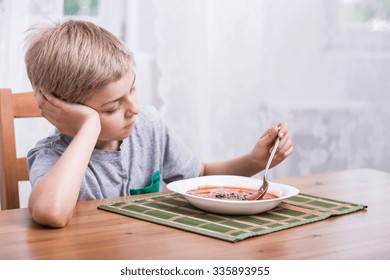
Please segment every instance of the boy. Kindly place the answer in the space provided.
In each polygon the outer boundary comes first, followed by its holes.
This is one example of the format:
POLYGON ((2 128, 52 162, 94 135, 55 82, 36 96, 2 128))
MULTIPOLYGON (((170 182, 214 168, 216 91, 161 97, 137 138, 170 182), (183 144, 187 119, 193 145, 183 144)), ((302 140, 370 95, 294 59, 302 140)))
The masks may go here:
POLYGON ((35 97, 44 117, 59 130, 52 136, 42 140, 27 154, 30 180, 33 187, 29 201, 29 210, 34 221, 40 224, 55 227, 63 227, 69 222, 76 202, 89 199, 96 199, 159 191, 160 182, 166 182, 199 176, 217 174, 232 174, 246 176, 251 176, 264 169, 275 138, 279 136, 281 140, 272 165, 280 163, 294 151, 287 133, 287 123, 282 123, 267 130, 257 142, 251 152, 238 158, 221 162, 201 164, 176 135, 165 124, 156 110, 148 107, 140 109, 137 102, 133 56, 121 41, 104 29, 91 23, 83 21, 69 20, 63 23, 42 29, 30 30, 25 57, 27 72, 35 93, 35 97))

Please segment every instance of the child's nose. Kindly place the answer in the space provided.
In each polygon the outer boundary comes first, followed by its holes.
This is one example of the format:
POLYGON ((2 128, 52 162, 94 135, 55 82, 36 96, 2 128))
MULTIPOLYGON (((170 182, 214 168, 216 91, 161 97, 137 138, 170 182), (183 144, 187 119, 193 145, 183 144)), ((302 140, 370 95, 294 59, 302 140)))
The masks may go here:
POLYGON ((138 103, 136 99, 137 98, 131 98, 133 97, 129 96, 128 97, 126 100, 126 104, 125 117, 130 117, 139 113, 139 108, 138 103))

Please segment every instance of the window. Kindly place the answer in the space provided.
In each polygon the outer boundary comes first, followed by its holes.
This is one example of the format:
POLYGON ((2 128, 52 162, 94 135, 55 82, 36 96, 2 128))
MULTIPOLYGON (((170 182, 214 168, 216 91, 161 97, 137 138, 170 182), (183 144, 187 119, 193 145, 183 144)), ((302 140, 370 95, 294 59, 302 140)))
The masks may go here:
POLYGON ((329 30, 328 37, 328 48, 333 50, 350 52, 383 53, 390 53, 390 0, 337 0, 331 4, 331 1, 323 0, 328 9, 327 17, 329 30))
POLYGON ((97 16, 98 12, 99 1, 97 0, 64 0, 64 15, 67 16, 97 16))
POLYGON ((111 32, 116 36, 122 39, 126 38, 124 34, 126 3, 132 1, 118 0, 55 0, 60 1, 63 8, 63 12, 62 14, 64 18, 72 18, 85 20, 93 22, 105 28, 111 32))
POLYGON ((375 32, 390 31, 390 0, 379 0, 375 1, 369 0, 340 0, 340 17, 343 25, 358 26, 368 29, 375 32))

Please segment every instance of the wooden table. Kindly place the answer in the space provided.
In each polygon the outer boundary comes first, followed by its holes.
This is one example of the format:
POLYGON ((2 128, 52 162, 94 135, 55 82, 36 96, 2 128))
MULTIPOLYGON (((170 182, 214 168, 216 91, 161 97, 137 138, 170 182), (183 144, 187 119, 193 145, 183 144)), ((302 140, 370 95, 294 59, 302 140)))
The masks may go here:
POLYGON ((235 243, 228 242, 104 211, 95 208, 100 204, 123 199, 119 198, 82 202, 77 204, 73 218, 64 229, 52 229, 38 226, 31 219, 27 209, 0 211, 0 259, 168 259, 339 259, 390 259, 390 174, 370 169, 360 169, 324 174, 284 178, 276 181, 298 187, 301 192, 330 198, 369 205, 368 209, 281 231, 266 235, 251 238, 235 243))

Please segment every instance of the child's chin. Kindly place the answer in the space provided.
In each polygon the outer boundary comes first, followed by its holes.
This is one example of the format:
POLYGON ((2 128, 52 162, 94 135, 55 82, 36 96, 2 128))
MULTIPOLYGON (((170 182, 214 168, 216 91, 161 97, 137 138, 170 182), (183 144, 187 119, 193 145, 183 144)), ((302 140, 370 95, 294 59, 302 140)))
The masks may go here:
POLYGON ((134 130, 129 130, 131 131, 127 132, 120 136, 118 140, 123 140, 129 137, 133 131, 134 130))

